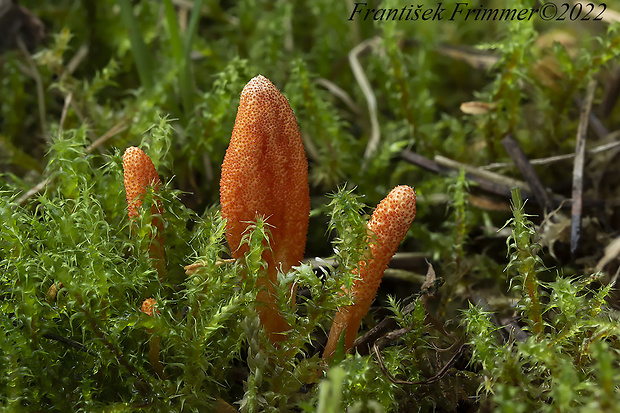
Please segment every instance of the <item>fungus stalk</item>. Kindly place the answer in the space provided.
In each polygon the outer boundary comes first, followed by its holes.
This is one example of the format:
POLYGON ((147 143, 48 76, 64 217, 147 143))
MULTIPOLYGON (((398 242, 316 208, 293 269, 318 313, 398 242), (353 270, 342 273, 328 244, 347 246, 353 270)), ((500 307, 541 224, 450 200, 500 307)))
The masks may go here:
MULTIPOLYGON (((128 207, 128 215, 130 220, 134 220, 137 216, 148 187, 153 187, 154 190, 159 190, 161 186, 161 182, 156 170, 150 158, 140 149, 136 147, 131 147, 126 149, 123 158, 124 182, 128 207)), ((151 224, 156 230, 151 240, 149 247, 149 256, 157 270, 160 281, 164 282, 165 260, 163 241, 163 231, 164 227, 162 217, 163 210, 160 201, 155 201, 151 208, 152 219, 151 224)))
MULTIPOLYGON (((249 81, 243 89, 230 143, 223 162, 220 186, 221 215, 226 219, 226 234, 233 258, 240 259, 248 252, 248 246, 242 243, 242 238, 248 227, 259 216, 263 216, 271 229, 269 244, 272 250, 266 249, 262 257, 267 264, 266 274, 258 280, 258 311, 261 322, 273 343, 284 339, 283 333, 290 328, 277 309, 274 293, 278 270, 286 272, 302 260, 305 246, 310 207, 308 179, 308 166, 301 137, 295 116, 287 100, 267 78, 259 75, 249 81)), ((292 290, 290 303, 294 303, 294 294, 292 290)))
POLYGON ((325 360, 329 360, 333 355, 340 338, 344 330, 344 338, 345 352, 349 350, 352 346, 363 318, 367 313, 380 285, 383 274, 399 245, 404 238, 416 214, 416 196, 413 188, 406 186, 396 186, 379 204, 373 213, 367 226, 369 231, 368 242, 370 248, 371 256, 367 261, 360 261, 354 272, 357 277, 348 293, 352 296, 353 304, 339 309, 333 322, 323 356, 325 360))

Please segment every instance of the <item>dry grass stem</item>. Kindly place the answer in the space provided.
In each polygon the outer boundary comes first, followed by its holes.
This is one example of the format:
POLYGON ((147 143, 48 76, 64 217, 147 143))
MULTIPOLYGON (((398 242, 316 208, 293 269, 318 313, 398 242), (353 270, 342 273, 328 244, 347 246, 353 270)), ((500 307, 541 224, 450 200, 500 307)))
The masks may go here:
POLYGON ((585 162, 585 147, 588 122, 597 85, 594 79, 588 85, 585 99, 581 111, 575 147, 575 158, 573 172, 572 201, 571 212, 571 247, 570 245, 571 254, 575 254, 578 246, 581 234, 581 221, 583 202, 583 173, 585 162))
POLYGON ((366 40, 354 47, 349 53, 349 61, 354 75, 366 99, 369 113, 371 129, 370 134, 364 155, 364 159, 369 159, 378 146, 381 138, 378 117, 377 103, 375 95, 362 67, 359 61, 359 55, 368 50, 372 50, 378 46, 381 42, 380 37, 375 37, 366 40))

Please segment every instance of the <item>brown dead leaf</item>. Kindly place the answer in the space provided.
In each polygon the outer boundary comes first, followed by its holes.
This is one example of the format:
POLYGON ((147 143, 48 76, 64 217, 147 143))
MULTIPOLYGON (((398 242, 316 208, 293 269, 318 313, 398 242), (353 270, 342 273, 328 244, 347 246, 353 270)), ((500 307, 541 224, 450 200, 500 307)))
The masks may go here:
POLYGON ((460 105, 460 109, 463 113, 467 114, 476 115, 480 115, 485 114, 492 110, 493 110, 497 107, 497 103, 491 102, 469 101, 470 102, 465 102, 460 105))
POLYGON ((560 66, 555 56, 547 56, 538 60, 532 64, 531 71, 541 83, 543 85, 554 90, 559 90, 562 81, 564 77, 564 75, 560 68, 560 66))
POLYGON ((436 275, 433 267, 431 263, 427 261, 428 268, 425 281, 422 285, 420 290, 423 295, 424 302, 427 297, 433 298, 436 291, 436 275))
POLYGON ((479 195, 474 195, 470 194, 467 199, 470 205, 474 207, 488 211, 498 211, 507 212, 511 211, 510 205, 507 201, 503 200, 497 200, 490 197, 479 195))

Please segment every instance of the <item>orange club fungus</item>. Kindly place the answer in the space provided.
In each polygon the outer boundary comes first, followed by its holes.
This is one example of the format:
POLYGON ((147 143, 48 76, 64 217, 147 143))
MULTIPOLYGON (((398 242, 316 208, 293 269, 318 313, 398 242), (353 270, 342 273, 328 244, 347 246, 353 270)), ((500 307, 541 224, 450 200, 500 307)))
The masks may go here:
MULTIPOLYGON (((287 272, 303 259, 309 218, 310 204, 308 178, 308 165, 301 136, 295 116, 285 96, 266 78, 259 75, 249 81, 241 93, 240 102, 232 135, 222 166, 220 189, 221 214, 227 221, 226 234, 233 258, 242 258, 248 251, 248 246, 240 241, 249 226, 260 216, 264 217, 270 228, 271 236, 269 242, 271 249, 263 252, 263 259, 268 263, 266 275, 258 280, 259 291, 257 299, 259 303, 257 308, 261 322, 273 343, 284 339, 283 333, 290 328, 277 309, 274 284, 277 280, 277 271, 287 272)), ((294 303, 294 291, 291 291, 290 303, 294 303)))
POLYGON ((416 215, 416 197, 414 189, 408 186, 397 186, 379 203, 367 225, 369 233, 368 242, 372 256, 368 261, 360 261, 354 272, 357 276, 350 291, 354 304, 339 309, 333 322, 323 356, 325 360, 329 360, 334 353, 343 331, 345 352, 349 350, 352 346, 362 321, 377 293, 383 274, 396 250, 405 236, 416 215))
MULTIPOLYGON (((128 215, 131 220, 135 219, 138 215, 138 211, 141 206, 148 187, 153 187, 154 190, 159 190, 161 186, 161 182, 156 170, 150 158, 140 149, 136 147, 128 147, 123 156, 124 183, 128 208, 128 215)), ((158 272, 159 280, 163 281, 164 276, 165 264, 163 232, 164 227, 162 217, 163 210, 160 202, 155 201, 151 209, 151 213, 153 217, 151 224, 156 228, 156 233, 149 246, 149 256, 158 272)))

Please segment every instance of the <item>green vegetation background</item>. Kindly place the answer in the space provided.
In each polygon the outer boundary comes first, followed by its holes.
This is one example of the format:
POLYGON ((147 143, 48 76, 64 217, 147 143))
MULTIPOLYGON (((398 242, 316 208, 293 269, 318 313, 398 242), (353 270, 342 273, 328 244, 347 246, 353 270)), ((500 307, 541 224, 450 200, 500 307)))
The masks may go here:
MULTIPOLYGON (((617 22, 605 21, 406 21, 349 20, 354 1, 126 1, 23 1, 19 3, 45 25, 44 42, 4 42, 0 63, 0 408, 9 411, 233 411, 373 411, 615 411, 620 393, 618 299, 613 286, 618 269, 618 151, 587 155, 583 234, 577 255, 568 254, 569 213, 565 207, 550 219, 532 199, 524 205, 518 192, 502 197, 489 195, 457 173, 439 176, 402 159, 405 149, 431 159, 438 154, 474 167, 507 161, 499 174, 522 179, 499 141, 509 132, 530 159, 573 153, 587 84, 597 81, 593 110, 607 132, 619 129, 620 113, 612 88, 618 85, 620 42, 617 22), (284 92, 297 116, 309 159, 312 208, 306 256, 326 259, 323 271, 307 263, 279 279, 281 292, 295 282, 301 294, 296 310, 279 303, 293 329, 282 347, 269 345, 256 319, 254 277, 241 277, 238 265, 217 261, 227 256, 223 224, 218 212, 219 170, 234 123, 239 93, 247 81, 260 73, 284 92), (382 354, 340 355, 326 367, 319 358, 335 309, 348 301, 339 292, 363 252, 365 215, 397 184, 416 186, 419 213, 399 253, 400 263, 388 271, 374 309, 367 318, 364 331, 390 316, 396 321, 395 333, 377 341, 382 354), (122 178, 121 154, 127 146, 140 146, 153 160, 166 187, 158 196, 164 205, 168 282, 160 284, 148 258, 149 230, 130 236, 122 178), (156 338, 165 375, 156 376, 148 353, 156 338), (143 299, 155 296, 159 313, 150 318, 138 310, 143 299), (427 259, 432 263, 438 280, 424 286, 427 259), (461 103, 477 101, 478 114, 462 113, 461 103), (204 266, 187 276, 182 267, 198 260, 204 266)), ((572 159, 536 166, 542 182, 564 198, 570 198, 572 159)), ((246 272, 258 274, 266 227, 259 221, 251 235, 246 272)), ((484 8, 534 8, 535 1, 488 1, 484 8)), ((617 133, 589 134, 588 148, 618 141, 617 133)), ((367 7, 402 8, 409 2, 369 2, 367 7)), ((146 229, 151 219, 146 212, 139 220, 146 229)), ((619 6, 609 1, 605 18, 619 6)), ((445 1, 442 6, 452 10, 457 2, 445 1)), ((37 31, 24 24, 22 34, 37 31)))

